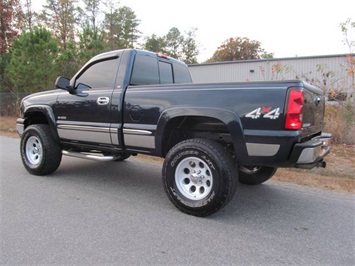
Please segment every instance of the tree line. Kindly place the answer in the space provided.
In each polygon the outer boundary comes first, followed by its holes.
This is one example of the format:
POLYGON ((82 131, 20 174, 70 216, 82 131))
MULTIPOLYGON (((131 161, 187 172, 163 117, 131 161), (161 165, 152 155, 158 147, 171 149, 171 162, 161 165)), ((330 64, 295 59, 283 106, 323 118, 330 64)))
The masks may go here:
MULTIPOLYGON (((70 77, 87 61, 93 56, 106 51, 128 48, 138 48, 166 54, 168 56, 179 59, 188 64, 196 63, 199 52, 196 37, 197 28, 192 28, 185 32, 181 32, 177 27, 172 27, 163 37, 153 34, 149 36, 143 36, 139 29, 141 22, 132 9, 126 6, 121 6, 117 0, 47 0, 40 11, 33 11, 33 0, 2 0, 1 4, 0 33, 0 92, 21 92, 30 93, 52 88, 54 79, 60 75, 70 77)), ((263 50, 259 42, 243 38, 238 37, 226 39, 207 62, 225 61, 247 59, 255 59, 265 57, 272 57, 273 53, 268 53, 263 50)))

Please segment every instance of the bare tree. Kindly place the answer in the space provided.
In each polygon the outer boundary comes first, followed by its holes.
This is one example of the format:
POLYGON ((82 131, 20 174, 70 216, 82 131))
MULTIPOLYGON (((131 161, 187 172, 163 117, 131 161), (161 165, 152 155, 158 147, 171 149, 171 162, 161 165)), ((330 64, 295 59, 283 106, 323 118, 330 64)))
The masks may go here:
POLYGON ((19 0, 1 0, 0 5, 0 54, 5 54, 11 46, 14 38, 17 36, 20 27, 20 23, 22 16, 22 11, 21 6, 19 0))
POLYGON ((343 43, 348 46, 349 51, 349 55, 347 57, 347 61, 348 65, 346 71, 348 76, 349 75, 350 76, 352 81, 352 85, 348 87, 347 94, 347 101, 352 101, 354 104, 355 100, 355 94, 354 96, 355 90, 355 57, 353 53, 353 51, 355 48, 355 39, 351 39, 351 31, 354 35, 355 33, 355 22, 353 22, 349 17, 345 22, 340 24, 341 30, 343 34, 343 43))
POLYGON ((44 5, 44 9, 42 13, 41 17, 48 27, 52 32, 59 42, 63 50, 66 50, 68 41, 74 40, 74 33, 76 22, 76 8, 77 0, 47 0, 47 5, 44 5))

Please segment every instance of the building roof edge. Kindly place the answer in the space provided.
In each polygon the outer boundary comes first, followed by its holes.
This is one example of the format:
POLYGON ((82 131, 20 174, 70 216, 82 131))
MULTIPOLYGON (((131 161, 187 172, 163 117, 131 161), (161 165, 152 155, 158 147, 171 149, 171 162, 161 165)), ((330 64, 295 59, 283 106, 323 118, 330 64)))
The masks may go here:
POLYGON ((353 54, 340 54, 328 55, 308 56, 291 57, 275 58, 258 59, 242 60, 230 61, 226 61, 207 63, 188 64, 189 67, 200 66, 204 66, 204 65, 208 66, 211 65, 236 64, 241 63, 260 62, 274 61, 285 60, 291 60, 306 59, 325 58, 344 57, 351 55, 349 56, 355 56, 355 54, 351 53, 353 54))

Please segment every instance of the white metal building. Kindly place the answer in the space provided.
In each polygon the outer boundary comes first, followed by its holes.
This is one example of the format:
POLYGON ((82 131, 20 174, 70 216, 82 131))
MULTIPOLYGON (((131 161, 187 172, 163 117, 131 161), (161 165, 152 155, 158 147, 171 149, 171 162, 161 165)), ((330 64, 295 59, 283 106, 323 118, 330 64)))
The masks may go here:
MULTIPOLYGON (((305 80, 329 92, 332 89, 342 92, 347 92, 349 88, 353 88, 353 82, 352 78, 347 72, 350 65, 348 55, 333 55, 287 58, 231 61, 229 62, 209 63, 197 64, 189 65, 192 77, 194 83, 234 82, 262 81, 300 79, 305 80)), ((354 54, 349 56, 355 56, 354 54)))

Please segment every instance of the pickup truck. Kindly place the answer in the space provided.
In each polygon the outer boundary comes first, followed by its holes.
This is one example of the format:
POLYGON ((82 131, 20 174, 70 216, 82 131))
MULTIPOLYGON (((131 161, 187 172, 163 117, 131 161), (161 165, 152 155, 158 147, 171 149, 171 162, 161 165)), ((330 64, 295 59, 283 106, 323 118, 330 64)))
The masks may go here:
POLYGON ((325 104, 325 98, 321 90, 301 80, 285 81, 207 84, 193 84, 187 65, 179 61, 160 54, 134 49, 124 49, 97 55, 84 65, 71 80, 60 76, 55 83, 56 89, 27 96, 21 101, 21 118, 17 119, 17 130, 21 137, 20 151, 24 166, 29 173, 36 175, 46 175, 58 170, 63 155, 105 161, 122 161, 133 155, 143 154, 165 158, 162 169, 162 182, 169 200, 181 211, 194 216, 207 216, 219 210, 229 202, 235 193, 238 182, 251 185, 261 184, 273 176, 278 167, 295 167, 302 168, 325 167, 324 157, 330 152, 329 143, 330 135, 322 133, 325 104))

